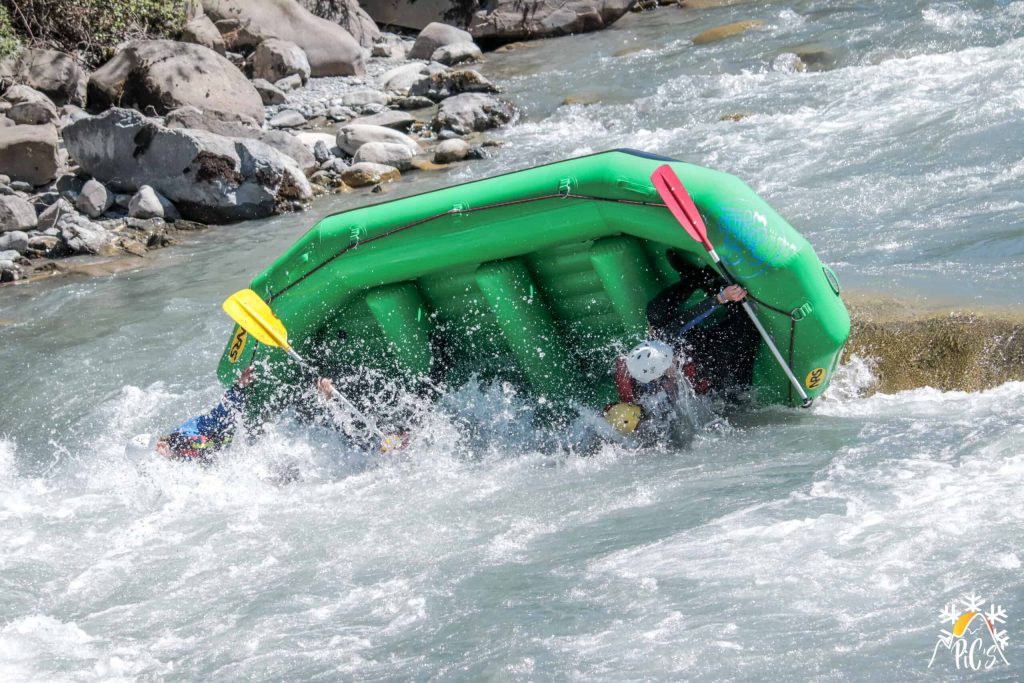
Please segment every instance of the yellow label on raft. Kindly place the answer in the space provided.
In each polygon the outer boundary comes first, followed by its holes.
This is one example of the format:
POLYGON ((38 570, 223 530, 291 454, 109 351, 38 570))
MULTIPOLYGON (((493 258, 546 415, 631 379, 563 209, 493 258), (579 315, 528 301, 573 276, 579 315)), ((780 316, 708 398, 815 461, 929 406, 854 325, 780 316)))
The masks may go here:
POLYGON ((805 384, 806 388, 812 390, 817 388, 822 385, 826 375, 826 371, 825 368, 816 368, 806 375, 805 384))
POLYGON ((237 327, 235 333, 232 338, 231 344, 229 349, 228 358, 231 363, 236 363, 240 357, 247 341, 247 333, 242 327, 237 327))

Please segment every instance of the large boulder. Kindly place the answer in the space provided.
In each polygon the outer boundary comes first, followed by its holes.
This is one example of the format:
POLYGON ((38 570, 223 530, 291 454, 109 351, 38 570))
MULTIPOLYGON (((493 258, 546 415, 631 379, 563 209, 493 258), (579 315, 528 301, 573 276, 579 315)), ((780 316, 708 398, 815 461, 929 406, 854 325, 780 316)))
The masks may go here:
POLYGON ((18 196, 8 195, 0 197, 0 233, 15 231, 25 231, 35 229, 38 224, 38 219, 35 209, 32 204, 18 196))
POLYGON ((374 21, 360 5, 357 0, 299 0, 301 5, 317 16, 333 22, 343 27, 365 48, 371 48, 381 34, 380 30, 374 21))
POLYGON ((400 177, 399 170, 391 166, 369 162, 359 162, 342 171, 342 181, 351 187, 362 187, 380 183, 397 181, 400 177))
POLYGON ((476 93, 464 93, 446 99, 441 102, 432 124, 435 130, 450 130, 460 135, 466 135, 474 131, 481 131, 498 127, 510 121, 515 113, 515 109, 511 103, 491 95, 476 93))
POLYGON ((430 63, 426 64, 418 63, 411 63, 396 67, 382 74, 379 79, 386 91, 402 95, 408 95, 411 88, 424 77, 445 71, 446 67, 440 64, 430 63))
POLYGON ((311 68, 305 53, 299 46, 292 42, 279 39, 272 38, 263 41, 257 47, 252 57, 253 76, 273 83, 294 74, 299 75, 303 83, 307 82, 311 73, 311 68))
POLYGON ((249 126, 237 121, 222 119, 213 114, 203 112, 194 107, 183 107, 168 114, 165 121, 166 125, 171 128, 199 129, 232 138, 251 138, 266 144, 293 159, 305 173, 312 172, 316 167, 316 162, 312 154, 300 140, 290 133, 274 130, 266 130, 249 126))
POLYGON ((468 29, 474 40, 482 45, 491 46, 517 41, 588 32, 608 27, 627 12, 636 0, 572 0, 562 3, 550 3, 543 0, 491 0, 484 9, 477 11, 468 25, 468 29))
POLYGON ((45 94, 59 106, 67 104, 82 105, 85 100, 87 74, 72 56, 55 50, 45 49, 27 49, 0 62, 0 84, 5 85, 16 83, 27 85, 45 94))
POLYGON ((221 55, 225 55, 226 47, 224 39, 217 27, 210 18, 204 15, 200 15, 186 23, 179 38, 183 42, 201 45, 211 49, 221 55))
POLYGON ((430 59, 434 52, 440 48, 452 45, 473 43, 473 38, 469 33, 453 26, 438 22, 433 22, 425 27, 418 35, 412 48, 408 54, 408 59, 430 59))
POLYGON ((84 185, 81 191, 75 199, 75 209, 91 218, 98 218, 114 205, 114 196, 102 183, 94 179, 90 179, 84 185))
POLYGON ((347 154, 354 155, 362 145, 373 142, 393 143, 404 146, 413 154, 419 153, 420 149, 419 144, 408 136, 398 131, 380 126, 368 125, 344 125, 338 132, 336 139, 337 146, 347 154))
POLYGON ((60 165, 58 153, 58 138, 57 129, 50 125, 14 125, 0 128, 0 170, 14 180, 21 180, 36 186, 46 184, 55 178, 60 165))
POLYGON ((46 95, 26 85, 14 85, 6 90, 3 99, 12 106, 6 111, 6 116, 16 124, 27 125, 39 125, 55 123, 59 118, 56 106, 46 95))
POLYGON ((140 40, 129 43, 109 61, 91 75, 88 84, 88 106, 94 113, 113 107, 130 107, 142 110, 149 105, 162 115, 182 106, 193 106, 229 117, 246 117, 262 123, 265 115, 261 97, 242 72, 226 58, 204 46, 167 40, 140 40))
POLYGON ((206 223, 222 223, 263 217, 273 214, 280 202, 310 199, 312 192, 304 174, 290 158, 256 140, 224 137, 204 130, 168 128, 134 110, 115 108, 97 116, 75 122, 64 129, 64 139, 70 153, 84 171, 103 182, 116 192, 133 193, 146 184, 171 201, 184 217, 206 223))
POLYGON ((415 96, 424 96, 436 101, 440 101, 452 96, 465 92, 494 93, 500 92, 497 86, 473 69, 453 69, 439 72, 422 78, 409 89, 409 94, 415 96))
POLYGON ((379 26, 392 26, 415 30, 420 30, 433 22, 445 22, 462 25, 466 24, 477 4, 468 2, 469 9, 463 11, 450 0, 361 0, 361 5, 379 26))
POLYGON ((314 15, 294 0, 263 0, 257 3, 250 0, 203 0, 204 10, 215 22, 233 20, 256 30, 266 36, 270 36, 293 42, 303 49, 308 59, 313 77, 348 75, 361 75, 366 73, 362 47, 346 29, 332 22, 314 15))
POLYGON ((411 167, 414 154, 406 145, 389 142, 370 142, 359 147, 352 160, 355 164, 366 162, 391 166, 402 171, 407 170, 411 167))

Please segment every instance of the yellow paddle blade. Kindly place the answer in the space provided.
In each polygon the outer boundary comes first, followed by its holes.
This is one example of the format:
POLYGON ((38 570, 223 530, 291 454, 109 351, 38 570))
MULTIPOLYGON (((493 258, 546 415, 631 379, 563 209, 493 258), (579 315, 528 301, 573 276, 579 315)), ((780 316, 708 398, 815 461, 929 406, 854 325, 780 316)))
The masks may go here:
POLYGON ((273 313, 269 306, 252 289, 244 289, 235 293, 224 302, 223 309, 237 324, 251 334, 260 342, 267 345, 278 347, 286 350, 290 348, 288 342, 286 329, 283 324, 273 313))

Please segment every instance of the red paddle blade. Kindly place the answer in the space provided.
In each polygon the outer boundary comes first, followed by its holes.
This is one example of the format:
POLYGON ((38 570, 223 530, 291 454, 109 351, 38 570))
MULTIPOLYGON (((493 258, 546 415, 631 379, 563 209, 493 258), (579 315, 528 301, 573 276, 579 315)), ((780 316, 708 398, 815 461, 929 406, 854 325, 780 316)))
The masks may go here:
POLYGON ((706 226, 695 205, 679 179, 669 165, 662 165, 655 170, 651 177, 654 186, 670 211, 686 231, 694 240, 699 242, 710 252, 713 248, 708 239, 706 226))

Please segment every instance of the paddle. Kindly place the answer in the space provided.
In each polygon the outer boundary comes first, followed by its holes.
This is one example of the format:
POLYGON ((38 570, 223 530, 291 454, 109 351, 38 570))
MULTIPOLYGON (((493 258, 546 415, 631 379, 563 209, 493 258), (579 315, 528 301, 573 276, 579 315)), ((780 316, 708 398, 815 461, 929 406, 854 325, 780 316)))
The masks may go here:
MULTIPOLYGON (((662 165, 656 169, 651 178, 657 191, 674 217, 694 240, 702 244, 723 276, 729 284, 738 284, 721 264, 721 260, 708 237, 706 226, 695 205, 679 179, 669 165, 662 165)), ((743 301, 742 306, 772 353, 777 362, 799 394, 803 401, 803 407, 809 407, 812 402, 771 338, 747 301, 743 301)))
MULTIPOLYGON (((283 324, 273 313, 269 306, 252 289, 244 289, 235 293, 223 303, 223 309, 237 324, 251 334, 260 342, 266 345, 280 348, 310 374, 316 376, 316 372, 289 344, 287 331, 283 324)), ((342 394, 336 389, 332 389, 332 397, 341 403, 358 419, 364 422, 370 432, 386 443, 387 438, 379 429, 374 422, 363 414, 342 394)))

